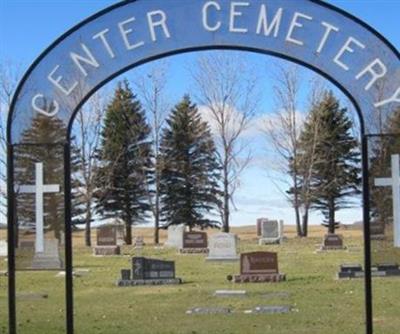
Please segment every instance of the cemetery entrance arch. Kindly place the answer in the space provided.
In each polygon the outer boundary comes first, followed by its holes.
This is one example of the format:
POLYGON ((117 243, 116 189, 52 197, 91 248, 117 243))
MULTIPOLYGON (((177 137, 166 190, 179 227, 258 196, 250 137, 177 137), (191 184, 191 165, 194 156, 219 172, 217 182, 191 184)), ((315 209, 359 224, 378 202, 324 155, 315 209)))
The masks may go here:
MULTIPOLYGON (((32 162, 31 169, 36 171, 36 188, 28 187, 22 188, 15 176, 15 163, 22 146, 45 147, 61 145, 64 149, 64 170, 63 195, 64 199, 67 333, 73 333, 73 296, 72 273, 70 153, 70 132, 75 113, 94 92, 111 79, 134 67, 159 58, 191 51, 217 49, 237 49, 272 55, 295 62, 318 72, 342 90, 353 103, 359 115, 362 136, 365 263, 365 281, 366 333, 372 334, 372 316, 368 168, 368 153, 367 136, 381 133, 384 122, 400 104, 400 54, 383 36, 355 17, 320 0, 243 0, 239 1, 223 0, 133 0, 123 1, 100 12, 77 25, 53 43, 30 67, 18 87, 13 100, 8 120, 7 136, 8 144, 8 207, 9 269, 9 325, 11 334, 16 334, 15 280, 18 219, 17 192, 36 192, 36 206, 45 192, 59 192, 59 184, 45 184, 40 176, 43 169, 42 161, 32 162), (61 142, 48 142, 39 136, 26 136, 38 117, 60 124, 65 139, 61 142)), ((36 211, 36 232, 43 217, 42 208, 36 211)))

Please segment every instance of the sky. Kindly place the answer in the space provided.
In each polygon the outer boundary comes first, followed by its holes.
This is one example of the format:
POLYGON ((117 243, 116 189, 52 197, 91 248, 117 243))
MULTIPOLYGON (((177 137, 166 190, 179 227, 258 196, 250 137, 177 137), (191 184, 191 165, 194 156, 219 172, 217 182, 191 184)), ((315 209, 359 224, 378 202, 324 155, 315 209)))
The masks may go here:
MULTIPOLYGON (((108 0, 0 0, 0 61, 11 61, 15 64, 20 64, 22 73, 46 47, 67 30, 89 16, 117 2, 108 0)), ((236 201, 237 211, 232 213, 232 225, 245 225, 254 224, 257 217, 267 217, 273 219, 283 219, 286 224, 294 224, 293 211, 283 195, 284 185, 278 182, 272 182, 276 177, 268 166, 268 162, 265 158, 265 143, 261 137, 255 134, 258 128, 254 127, 248 135, 252 142, 254 161, 245 172, 241 180, 241 186, 236 195, 236 201)), ((325 1, 337 6, 360 18, 380 32, 398 49, 400 48, 400 35, 397 28, 400 9, 400 0, 331 0, 325 1)), ((190 67, 196 59, 196 54, 175 56, 169 60, 169 91, 172 97, 170 101, 175 102, 188 90, 188 75, 184 68, 190 67)), ((340 210, 337 220, 346 223, 351 223, 361 219, 361 209, 340 210)), ((263 68, 267 67, 266 56, 256 55, 248 55, 247 59, 251 61, 253 65, 263 68)), ((268 94, 272 91, 270 84, 261 102, 261 109, 269 113, 273 107, 268 94)), ((311 224, 319 224, 322 219, 320 215, 314 213, 311 217, 311 224)), ((130 78, 135 76, 135 72, 124 75, 130 78)), ((139 70, 146 71, 146 66, 139 70)), ((266 115, 259 114, 260 119, 266 115)))

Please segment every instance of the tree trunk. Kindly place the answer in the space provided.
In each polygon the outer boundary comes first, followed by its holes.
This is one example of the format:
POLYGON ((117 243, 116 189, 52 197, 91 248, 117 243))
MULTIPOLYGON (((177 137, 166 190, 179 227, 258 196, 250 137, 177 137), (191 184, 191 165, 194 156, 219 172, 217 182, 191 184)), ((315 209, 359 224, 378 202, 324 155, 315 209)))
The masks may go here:
POLYGON ((294 192, 295 190, 294 199, 294 206, 296 221, 297 236, 300 237, 304 236, 303 235, 303 231, 301 226, 300 215, 299 201, 298 200, 297 186, 295 186, 294 192))
POLYGON ((86 208, 85 228, 85 244, 88 248, 89 247, 91 246, 91 212, 90 203, 87 203, 86 208))
POLYGON ((335 234, 335 213, 334 200, 332 197, 329 201, 329 216, 328 229, 329 233, 335 234))
POLYGON ((305 211, 302 218, 302 235, 303 237, 307 237, 308 235, 308 222, 309 212, 309 208, 307 205, 305 208, 305 211))
POLYGON ((157 175, 156 176, 156 187, 155 200, 154 215, 155 221, 154 238, 154 242, 157 246, 159 243, 159 232, 160 212, 160 188, 158 171, 156 171, 157 175))
POLYGON ((126 234, 125 241, 127 245, 132 245, 132 223, 129 218, 129 222, 128 219, 125 224, 126 230, 126 234))
POLYGON ((229 185, 227 163, 225 163, 224 166, 224 193, 223 222, 223 232, 228 233, 229 233, 230 229, 229 224, 229 217, 230 213, 229 208, 229 199, 230 201, 229 192, 229 185))

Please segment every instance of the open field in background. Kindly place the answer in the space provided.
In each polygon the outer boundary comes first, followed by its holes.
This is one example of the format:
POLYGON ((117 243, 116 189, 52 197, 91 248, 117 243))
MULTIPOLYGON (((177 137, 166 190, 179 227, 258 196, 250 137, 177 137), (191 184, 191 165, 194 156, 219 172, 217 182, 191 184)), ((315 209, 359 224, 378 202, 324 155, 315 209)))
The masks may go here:
MULTIPOLYGON (((240 251, 270 250, 278 252, 280 271, 287 274, 287 281, 279 284, 232 284, 226 280, 226 275, 239 273, 239 263, 217 264, 204 262, 205 255, 180 255, 173 249, 152 247, 152 228, 134 228, 134 235, 144 235, 146 244, 141 255, 176 261, 177 276, 184 280, 184 284, 177 286, 164 286, 117 288, 115 282, 122 268, 130 268, 130 257, 135 255, 135 250, 127 245, 123 247, 124 257, 93 257, 90 249, 83 246, 83 232, 74 233, 74 260, 75 270, 86 268, 90 270, 87 275, 74 279, 75 295, 76 333, 89 334, 95 333, 112 334, 132 333, 137 334, 256 334, 260 333, 285 334, 343 334, 364 333, 364 299, 363 280, 350 280, 338 281, 335 276, 341 263, 363 263, 361 230, 340 229, 339 233, 344 235, 345 244, 351 247, 351 251, 338 251, 316 254, 315 250, 326 230, 321 227, 311 227, 310 237, 302 240, 295 237, 294 227, 285 227, 285 234, 288 238, 284 245, 257 246, 254 226, 231 229, 241 238, 240 251), (262 305, 290 305, 295 310, 288 314, 269 314, 255 315, 243 314, 243 310, 262 305), (228 315, 185 315, 186 310, 195 307, 210 307, 214 306, 230 307, 239 313, 228 315), (216 289, 246 289, 248 297, 217 298, 212 295, 216 289), (268 292, 288 292, 288 297, 267 297, 268 292)), ((17 272, 18 293, 47 293, 48 299, 19 298, 18 328, 20 334, 49 334, 64 333, 64 278, 55 278, 56 272, 17 272)), ((375 318, 376 334, 397 334, 400 327, 400 278, 374 279, 376 311, 375 318)), ((6 307, 6 277, 0 277, 0 333, 6 333, 7 316, 6 307)), ((5 269, 7 262, 0 260, 0 271, 5 269)), ((164 231, 162 241, 166 235, 164 231)))

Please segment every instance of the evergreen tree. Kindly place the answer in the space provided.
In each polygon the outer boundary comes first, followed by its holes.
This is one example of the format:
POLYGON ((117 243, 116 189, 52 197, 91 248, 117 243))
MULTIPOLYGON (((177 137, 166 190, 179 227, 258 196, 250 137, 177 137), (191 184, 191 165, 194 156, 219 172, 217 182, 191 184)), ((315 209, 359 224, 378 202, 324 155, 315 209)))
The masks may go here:
POLYGON ((114 95, 113 99, 107 107, 104 125, 101 136, 101 147, 99 155, 100 166, 96 172, 97 197, 98 201, 97 210, 105 218, 118 218, 125 222, 126 232, 126 244, 132 244, 132 233, 131 228, 133 224, 142 222, 150 209, 149 202, 150 190, 149 186, 152 182, 151 143, 149 139, 150 128, 146 121, 145 114, 140 103, 129 87, 128 82, 124 81, 123 83, 119 83, 114 95))
MULTIPOLYGON (((63 122, 56 118, 50 118, 39 114, 37 117, 33 119, 31 128, 23 133, 23 143, 34 143, 37 145, 25 145, 17 146, 15 150, 15 176, 17 184, 35 184, 35 163, 43 162, 44 170, 44 184, 59 184, 61 191, 58 193, 50 193, 44 194, 44 222, 46 229, 50 230, 54 232, 54 237, 61 240, 61 232, 64 231, 64 146, 66 133, 66 129, 63 122)), ((35 198, 33 194, 18 194, 17 201, 19 215, 18 218, 18 223, 20 227, 35 227, 35 198)), ((74 222, 80 214, 79 207, 79 200, 73 196, 72 201, 72 214, 74 222)), ((72 147, 71 158, 71 165, 72 171, 76 170, 76 166, 74 162, 74 150, 72 147)), ((74 193, 74 187, 80 186, 72 175, 72 193, 74 193)))
POLYGON ((300 169, 300 176, 310 178, 310 191, 304 200, 311 201, 312 208, 320 210, 326 218, 324 224, 330 233, 334 233, 338 225, 335 219, 335 214, 337 210, 350 207, 349 197, 359 193, 360 180, 360 156, 357 140, 351 135, 352 121, 346 116, 347 108, 341 108, 339 102, 331 92, 325 92, 324 96, 319 103, 313 107, 308 118, 305 123, 303 131, 300 137, 300 143, 301 151, 299 160, 303 166, 308 166, 312 170, 300 169), (308 163, 312 160, 312 164, 308 163))
POLYGON ((385 133, 389 134, 393 134, 393 136, 383 136, 370 143, 372 154, 370 168, 371 209, 372 217, 386 224, 389 222, 393 215, 392 203, 392 191, 390 187, 375 187, 374 182, 375 178, 380 178, 385 176, 389 177, 391 174, 391 158, 392 154, 399 154, 400 150, 400 108, 397 108, 388 120, 385 129, 385 133))
POLYGON ((191 102, 189 96, 185 96, 181 102, 176 105, 167 121, 167 125, 162 134, 161 147, 162 162, 161 185, 162 216, 166 226, 183 223, 191 229, 196 226, 201 228, 218 227, 221 223, 210 218, 214 211, 220 204, 221 193, 218 186, 220 177, 220 166, 218 165, 215 145, 210 132, 208 124, 202 120, 196 105, 191 102))

